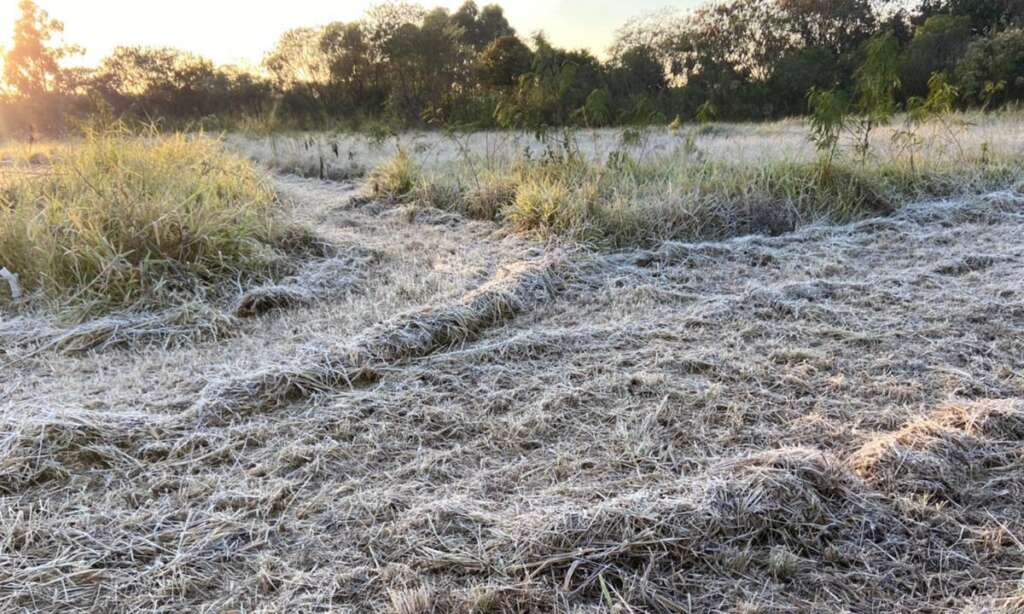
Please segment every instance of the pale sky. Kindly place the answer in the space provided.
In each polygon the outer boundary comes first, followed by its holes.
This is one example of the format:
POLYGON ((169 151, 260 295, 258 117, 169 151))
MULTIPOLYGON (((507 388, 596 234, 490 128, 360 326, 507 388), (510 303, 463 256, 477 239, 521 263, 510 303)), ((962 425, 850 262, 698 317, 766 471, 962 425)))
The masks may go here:
MULTIPOLYGON (((66 24, 65 40, 87 48, 85 63, 95 63, 117 45, 171 46, 199 53, 219 63, 257 64, 283 31, 296 27, 321 25, 333 21, 357 20, 374 0, 172 0, 37 0, 38 5, 66 24)), ((700 0, 640 0, 620 1, 510 0, 501 3, 512 26, 523 36, 542 29, 556 45, 573 48, 586 47, 602 55, 611 41, 615 30, 627 20, 665 7, 688 8, 700 4, 700 0)), ((0 0, 0 45, 8 46, 19 0, 0 0)), ((429 7, 442 6, 455 10, 463 0, 435 0, 420 2, 429 7)), ((481 7, 489 0, 476 0, 481 7)))

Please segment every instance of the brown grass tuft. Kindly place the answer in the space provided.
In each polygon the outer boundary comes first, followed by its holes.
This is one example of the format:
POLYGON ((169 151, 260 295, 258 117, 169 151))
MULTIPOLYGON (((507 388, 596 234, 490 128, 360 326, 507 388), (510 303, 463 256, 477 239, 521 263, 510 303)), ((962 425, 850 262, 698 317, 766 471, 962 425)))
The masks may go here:
POLYGON ((1021 469, 1019 455, 1024 452, 1024 408, 1019 401, 990 401, 955 404, 942 408, 930 417, 914 421, 895 433, 879 437, 867 443, 852 456, 851 463, 857 472, 875 487, 890 493, 911 493, 936 497, 941 500, 966 503, 1005 497, 1010 492, 1018 491, 1024 479, 1006 476, 1007 470, 1021 469))

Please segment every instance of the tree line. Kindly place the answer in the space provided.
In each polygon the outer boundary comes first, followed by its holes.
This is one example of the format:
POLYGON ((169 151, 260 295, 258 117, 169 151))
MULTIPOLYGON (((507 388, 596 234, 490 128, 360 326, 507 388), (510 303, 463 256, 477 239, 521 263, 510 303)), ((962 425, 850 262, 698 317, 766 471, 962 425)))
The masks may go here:
POLYGON ((357 21, 287 31, 266 55, 258 71, 218 65, 193 53, 169 48, 119 47, 92 69, 64 67, 81 49, 56 43, 64 26, 30 0, 21 0, 12 45, 4 54, 4 88, 0 117, 6 131, 57 131, 85 118, 131 118, 217 127, 248 120, 267 126, 304 128, 384 122, 394 126, 469 126, 479 128, 535 128, 561 126, 598 126, 707 119, 758 120, 807 114, 809 93, 853 91, 872 47, 888 49, 894 103, 899 107, 926 94, 937 76, 954 92, 957 107, 994 108, 1024 99, 1024 3, 1020 0, 748 0, 721 0, 686 13, 664 12, 632 20, 621 27, 604 61, 588 51, 559 48, 539 33, 525 38, 510 25, 500 5, 479 6, 469 0, 454 12, 399 1, 373 6, 357 21))

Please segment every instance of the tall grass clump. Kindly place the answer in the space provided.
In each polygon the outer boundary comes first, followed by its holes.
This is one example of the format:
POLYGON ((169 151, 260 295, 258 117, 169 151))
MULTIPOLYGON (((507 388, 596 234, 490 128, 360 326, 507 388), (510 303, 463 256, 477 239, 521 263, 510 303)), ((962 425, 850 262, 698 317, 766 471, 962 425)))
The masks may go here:
POLYGON ((227 152, 218 141, 203 137, 149 135, 137 136, 114 130, 90 135, 64 148, 48 167, 37 173, 9 173, 0 183, 0 265, 18 273, 26 290, 32 295, 86 306, 89 311, 126 307, 141 301, 159 303, 204 292, 224 280, 267 275, 282 261, 272 246, 285 237, 274 221, 275 193, 252 164, 227 152))
POLYGON ((562 235, 597 244, 616 247, 651 243, 665 239, 708 240, 753 233, 777 234, 814 221, 844 222, 872 213, 886 213, 892 207, 871 178, 836 168, 824 171, 812 163, 776 162, 759 166, 720 163, 682 164, 670 157, 623 164, 584 163, 562 173, 550 168, 541 173, 527 165, 516 172, 520 179, 514 200, 502 211, 502 217, 521 231, 562 235))
POLYGON ((390 200, 395 200, 410 194, 421 180, 421 168, 405 150, 400 150, 395 156, 372 171, 369 178, 371 192, 373 196, 390 200))

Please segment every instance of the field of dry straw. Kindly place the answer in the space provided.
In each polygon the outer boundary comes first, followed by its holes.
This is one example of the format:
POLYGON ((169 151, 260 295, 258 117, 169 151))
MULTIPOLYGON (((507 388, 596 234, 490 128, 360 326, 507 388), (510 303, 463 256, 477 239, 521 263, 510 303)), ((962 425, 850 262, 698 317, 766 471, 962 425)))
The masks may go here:
POLYGON ((667 612, 1016 612, 1024 610, 1024 212, 1021 124, 1013 118, 992 118, 966 129, 953 146, 937 138, 914 164, 930 181, 907 187, 900 155, 882 149, 860 172, 887 210, 811 208, 790 192, 713 189, 733 171, 814 162, 802 123, 718 127, 691 134, 582 133, 577 146, 592 166, 563 186, 569 202, 592 181, 597 194, 568 225, 525 223, 517 208, 545 190, 529 161, 544 157, 544 145, 510 134, 400 137, 412 179, 399 194, 373 195, 397 143, 322 134, 258 140, 230 135, 226 144, 272 170, 276 217, 305 228, 317 249, 280 249, 288 263, 259 276, 221 275, 179 302, 67 314, 54 309, 55 300, 0 306, 0 610, 67 612, 667 612), (502 178, 500 164, 519 165, 514 192, 486 215, 465 206, 502 178), (604 161, 614 151, 638 165, 630 178, 611 177, 604 161), (753 212, 791 205, 793 214, 765 226, 753 212), (608 216, 631 202, 643 212, 639 218, 608 216), (721 224, 727 213, 749 216, 741 225, 721 224))

